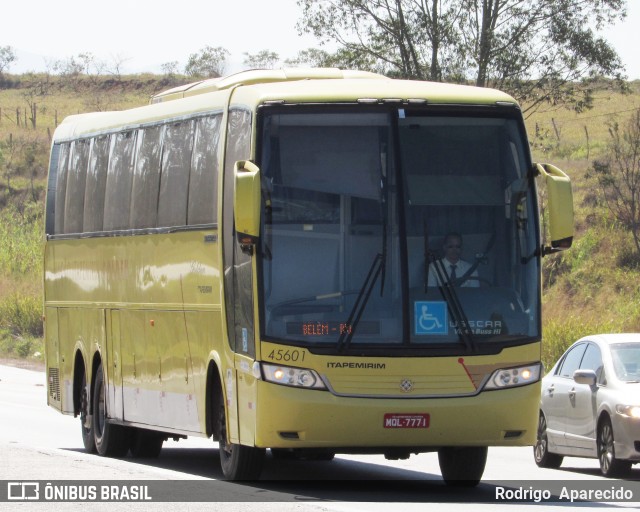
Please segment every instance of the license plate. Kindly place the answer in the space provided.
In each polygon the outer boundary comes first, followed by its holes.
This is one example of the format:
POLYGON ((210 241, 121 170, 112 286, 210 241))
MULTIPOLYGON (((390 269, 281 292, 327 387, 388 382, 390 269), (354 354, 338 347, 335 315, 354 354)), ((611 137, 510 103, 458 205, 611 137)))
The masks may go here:
POLYGON ((418 428, 429 428, 430 420, 430 415, 426 413, 413 414, 406 414, 388 413, 384 415, 384 420, 383 424, 384 428, 401 428, 405 429, 418 428))

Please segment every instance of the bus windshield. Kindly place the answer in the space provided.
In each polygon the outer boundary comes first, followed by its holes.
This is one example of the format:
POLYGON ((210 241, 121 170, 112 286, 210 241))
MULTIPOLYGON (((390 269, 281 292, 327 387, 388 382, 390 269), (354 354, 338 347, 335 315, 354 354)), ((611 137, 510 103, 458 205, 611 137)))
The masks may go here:
POLYGON ((449 110, 390 109, 318 111, 307 107, 264 108, 260 117, 259 150, 263 192, 262 230, 259 254, 262 336, 266 340, 339 351, 437 349, 462 353, 493 350, 501 343, 518 344, 540 338, 539 272, 537 211, 524 130, 518 117, 506 114, 449 110))

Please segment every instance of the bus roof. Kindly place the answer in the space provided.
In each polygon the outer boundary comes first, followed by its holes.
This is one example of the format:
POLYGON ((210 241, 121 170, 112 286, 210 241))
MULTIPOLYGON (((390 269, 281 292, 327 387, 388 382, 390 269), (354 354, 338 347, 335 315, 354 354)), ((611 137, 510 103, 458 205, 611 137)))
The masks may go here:
POLYGON ((175 120, 201 114, 223 112, 229 102, 229 96, 233 94, 232 105, 242 105, 253 109, 260 104, 273 103, 373 103, 473 105, 517 104, 513 98, 505 93, 492 89, 442 83, 391 79, 377 74, 359 71, 345 71, 328 68, 311 69, 250 71, 187 85, 161 93, 152 99, 152 104, 123 111, 88 113, 68 116, 57 128, 53 138, 57 142, 122 130, 131 129, 168 120, 175 120))
POLYGON ((364 78, 373 79, 385 79, 385 76, 371 72, 352 70, 341 70, 337 68, 284 68, 268 70, 250 70, 222 77, 205 80, 184 85, 153 95, 150 102, 153 104, 201 94, 229 89, 237 85, 247 85, 315 79, 360 79, 364 78))

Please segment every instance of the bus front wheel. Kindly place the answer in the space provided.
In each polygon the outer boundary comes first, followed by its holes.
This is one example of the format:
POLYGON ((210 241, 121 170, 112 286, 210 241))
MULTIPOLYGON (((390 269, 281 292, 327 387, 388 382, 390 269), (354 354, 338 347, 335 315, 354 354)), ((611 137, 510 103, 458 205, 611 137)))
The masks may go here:
POLYGON ((219 412, 218 416, 219 426, 219 452, 222 471, 225 477, 230 480, 254 480, 258 479, 261 472, 265 456, 265 449, 256 448, 232 443, 228 441, 228 437, 224 401, 222 397, 219 403, 219 412))
POLYGON ((462 486, 469 487, 478 485, 482 477, 485 468, 488 450, 488 447, 446 447, 438 450, 438 454, 439 464, 444 481, 447 485, 462 486))

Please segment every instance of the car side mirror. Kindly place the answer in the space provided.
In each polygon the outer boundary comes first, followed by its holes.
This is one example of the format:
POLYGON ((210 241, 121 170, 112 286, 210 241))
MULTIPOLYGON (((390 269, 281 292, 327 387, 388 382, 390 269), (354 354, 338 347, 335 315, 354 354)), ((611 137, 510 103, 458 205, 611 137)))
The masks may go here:
POLYGON ((590 370, 585 369, 583 370, 576 370, 573 375, 573 379, 576 383, 580 384, 584 384, 588 385, 592 387, 596 385, 597 380, 597 376, 594 370, 590 370))

